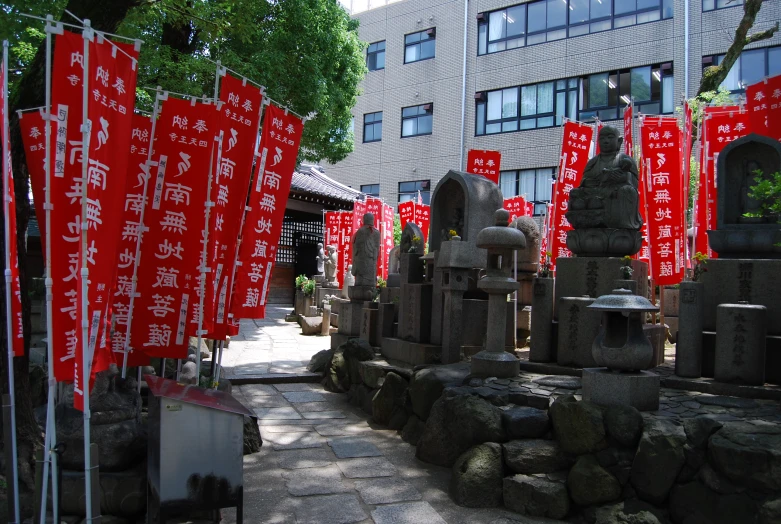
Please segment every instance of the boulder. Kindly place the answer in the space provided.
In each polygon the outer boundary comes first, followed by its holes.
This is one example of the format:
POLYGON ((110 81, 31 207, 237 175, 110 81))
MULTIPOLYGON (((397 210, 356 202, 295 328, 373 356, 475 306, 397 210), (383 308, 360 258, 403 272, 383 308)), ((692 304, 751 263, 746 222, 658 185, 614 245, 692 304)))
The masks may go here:
POLYGON ((322 316, 307 317, 309 316, 300 316, 299 323, 302 329, 302 334, 306 336, 319 335, 321 334, 322 324, 322 316))
POLYGON ((746 493, 727 495, 719 495, 699 482, 694 481, 686 484, 678 484, 671 490, 669 500, 670 517, 674 523, 741 524, 756 523, 758 519, 758 505, 746 493))
POLYGON ((412 413, 409 417, 402 431, 402 440, 416 447, 423 433, 426 424, 416 415, 412 413))
POLYGON ((37 407, 46 404, 48 400, 48 381, 47 372, 40 366, 33 364, 31 364, 29 368, 29 377, 31 401, 33 407, 37 407))
POLYGON ((343 351, 337 349, 332 355, 326 367, 323 380, 324 387, 327 391, 336 392, 347 392, 350 388, 350 381, 347 363, 344 357, 343 351))
POLYGON ((387 425, 388 429, 397 430, 402 430, 405 426, 410 415, 406 407, 402 406, 396 406, 393 411, 390 419, 387 425))
POLYGON ((666 524, 669 522, 658 509, 635 499, 628 501, 620 502, 612 505, 608 505, 596 508, 595 517, 596 519, 594 524, 666 524))
POLYGON ((775 524, 781 521, 781 497, 778 498, 766 500, 759 509, 759 520, 760 524, 775 524))
POLYGON ((708 457, 713 467, 733 481, 763 492, 778 492, 781 488, 781 428, 775 425, 758 426, 748 423, 738 422, 727 424, 710 438, 708 446, 708 457))
POLYGON ((443 394, 452 396, 457 395, 467 394, 476 396, 488 401, 492 404, 498 406, 504 406, 508 404, 509 400, 509 390, 505 387, 496 388, 480 386, 479 387, 461 386, 456 387, 446 387, 443 394))
MULTIPOLYGON (((201 341, 200 348, 201 360, 208 359, 211 357, 211 353, 207 344, 206 339, 202 338, 201 341)), ((198 337, 189 337, 188 346, 188 355, 194 355, 197 347, 198 347, 198 337)))
POLYGON ((704 484, 705 486, 719 494, 726 495, 735 493, 741 490, 722 474, 715 470, 711 465, 706 463, 699 471, 697 475, 698 480, 704 484))
POLYGON ((572 395, 566 395, 558 398, 550 407, 550 415, 555 435, 565 453, 576 455, 591 453, 607 447, 602 411, 596 406, 588 402, 578 402, 572 395))
POLYGON ((526 515, 538 517, 546 517, 554 519, 561 519, 569 513, 570 503, 566 486, 562 483, 553 481, 543 478, 520 474, 503 479, 503 497, 505 507, 513 511, 526 515))
POLYGON ((442 397, 434 403, 422 434, 417 446, 416 455, 420 460, 442 466, 451 467, 459 456, 475 445, 487 442, 504 442, 506 438, 502 427, 500 410, 486 401, 470 395, 459 395, 451 397, 442 397))
POLYGON ((372 415, 373 409, 372 400, 378 391, 372 390, 362 384, 357 384, 359 385, 352 384, 348 392, 347 396, 350 403, 361 409, 367 414, 372 415))
POLYGON ((334 352, 333 350, 323 350, 312 356, 312 357, 307 365, 307 370, 313 373, 321 373, 325 371, 326 367, 332 356, 334 352))
POLYGON ((702 449, 706 448, 709 438, 724 426, 718 421, 706 416, 698 416, 700 417, 691 418, 684 420, 684 430, 687 438, 692 447, 702 449))
POLYGON ((502 412, 502 420, 504 428, 508 438, 512 439, 519 438, 540 438, 546 435, 550 428, 550 421, 547 411, 525 406, 515 406, 502 412))
POLYGON ((621 487, 617 479, 611 474, 599 465, 594 455, 581 455, 567 477, 567 485, 570 495, 575 503, 582 506, 586 506, 608 502, 618 499, 621 494, 621 487))
POLYGON ((375 353, 368 341, 356 338, 352 338, 337 348, 337 351, 341 349, 343 353, 346 362, 349 375, 349 380, 351 384, 361 384, 359 363, 364 361, 373 360, 375 357, 375 353))
POLYGON ((503 475, 501 445, 496 443, 485 443, 473 447, 459 457, 454 465, 449 488, 450 495, 457 504, 468 507, 494 507, 502 505, 503 475))
POLYGON ((635 447, 642 433, 643 427, 643 417, 635 407, 616 405, 605 408, 603 415, 605 427, 608 435, 618 444, 624 447, 631 448, 635 447))
POLYGON ((685 462, 684 447, 686 440, 683 427, 667 420, 659 420, 647 419, 644 432, 640 440, 631 471, 631 483, 640 498, 657 505, 661 505, 666 498, 685 462))
POLYGON ((508 468, 515 473, 530 474, 552 473, 557 471, 566 470, 573 464, 574 460, 564 454, 557 442, 548 440, 534 439, 527 439, 523 440, 513 440, 503 445, 504 461, 508 468))
POLYGON ((444 389, 451 386, 460 386, 470 372, 469 363, 458 363, 456 364, 430 367, 419 370, 414 373, 410 383, 409 392, 413 412, 422 420, 426 421, 433 405, 440 397, 444 389))
POLYGON ((243 447, 243 454, 246 455, 258 452, 261 448, 263 443, 259 428, 257 417, 244 416, 243 447))
POLYGON ((364 361, 359 366, 361 381, 367 386, 371 388, 380 388, 383 383, 385 375, 389 370, 388 367, 384 367, 373 362, 369 361, 364 361))
POLYGON ((372 418, 378 423, 387 426, 397 407, 403 407, 403 402, 404 394, 408 386, 408 382, 396 373, 390 372, 386 376, 382 386, 372 399, 372 418))

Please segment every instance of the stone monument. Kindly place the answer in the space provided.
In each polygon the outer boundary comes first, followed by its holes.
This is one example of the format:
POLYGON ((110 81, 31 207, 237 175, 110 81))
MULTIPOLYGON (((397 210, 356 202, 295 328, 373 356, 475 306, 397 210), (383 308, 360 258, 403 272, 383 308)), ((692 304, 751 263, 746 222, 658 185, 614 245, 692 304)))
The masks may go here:
POLYGON ((567 219, 574 229, 567 233, 567 247, 578 256, 618 256, 633 255, 640 250, 642 242, 642 220, 638 207, 638 168, 633 158, 621 152, 621 140, 615 127, 605 126, 600 130, 598 138, 600 153, 588 161, 579 187, 572 190, 569 197, 569 210, 566 214, 567 219))
POLYGON ((349 298, 349 290, 355 283, 355 279, 352 273, 352 264, 349 264, 343 278, 343 286, 341 294, 342 298, 349 298))
POLYGON ((325 276, 324 272, 326 256, 325 255, 322 242, 317 244, 318 253, 316 257, 316 268, 317 272, 313 279, 319 284, 322 284, 325 280, 325 276))
POLYGON ((335 246, 331 245, 327 246, 328 254, 324 262, 325 272, 325 280, 324 287, 333 288, 338 288, 337 270, 338 268, 338 254, 335 246))
POLYGON ((372 300, 377 284, 377 262, 380 251, 380 232, 374 226, 374 214, 366 213, 363 217, 363 226, 354 234, 352 244, 353 252, 352 274, 355 278, 355 283, 349 291, 351 300, 372 300))
POLYGON ((503 208, 495 212, 495 226, 486 228, 479 233, 476 240, 477 247, 487 250, 486 274, 478 282, 478 288, 489 294, 488 323, 487 327, 485 349, 472 357, 471 370, 473 374, 503 378, 513 377, 519 375, 519 362, 515 355, 505 351, 505 343, 507 295, 518 288, 518 282, 512 277, 513 261, 513 252, 526 246, 524 235, 517 228, 508 228, 509 212, 503 208))

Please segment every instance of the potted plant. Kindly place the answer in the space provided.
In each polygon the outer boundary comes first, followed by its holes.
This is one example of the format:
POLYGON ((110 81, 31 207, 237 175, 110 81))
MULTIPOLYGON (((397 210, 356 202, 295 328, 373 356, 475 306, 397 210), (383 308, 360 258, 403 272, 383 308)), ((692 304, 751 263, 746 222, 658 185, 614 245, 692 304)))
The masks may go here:
POLYGON ((622 259, 622 264, 619 269, 621 278, 614 281, 614 288, 619 289, 626 289, 632 291, 635 295, 637 292, 637 283, 632 277, 634 270, 632 266, 632 256, 624 256, 622 259))

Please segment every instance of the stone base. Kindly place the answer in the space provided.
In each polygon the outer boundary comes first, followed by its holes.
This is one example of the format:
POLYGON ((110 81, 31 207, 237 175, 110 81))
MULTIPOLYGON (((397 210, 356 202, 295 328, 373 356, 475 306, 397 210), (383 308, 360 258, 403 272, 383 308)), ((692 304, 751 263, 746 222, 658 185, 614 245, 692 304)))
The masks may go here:
POLYGON ((398 338, 383 338, 381 344, 381 354, 387 359, 413 365, 421 365, 426 364, 439 363, 441 354, 441 346, 406 341, 398 338))
POLYGON ((363 302, 347 302, 341 304, 339 310, 339 333, 345 335, 352 337, 359 337, 360 335, 363 316, 363 302))
POLYGON ((472 374, 486 377, 509 378, 519 376, 520 368, 519 360, 514 356, 504 351, 500 352, 489 351, 485 350, 480 352, 472 357, 471 362, 471 368, 472 374))
POLYGON ((602 228, 586 228, 584 229, 574 229, 567 232, 567 247, 575 254, 582 257, 620 257, 633 255, 640 251, 642 244, 642 232, 626 229, 602 228))
POLYGON ((352 286, 348 288, 348 294, 351 301, 356 301, 360 302, 373 300, 376 287, 368 286, 352 286))
MULTIPOLYGON (((781 385, 781 336, 766 336, 765 367, 765 382, 769 384, 781 385)), ((715 332, 703 332, 702 337, 702 377, 713 378, 715 369, 715 350, 717 337, 715 332)))
POLYGON ((605 368, 584 368, 582 374, 582 384, 583 400, 592 402, 598 405, 628 405, 634 407, 640 411, 654 411, 659 410, 660 376, 644 370, 638 373, 618 373, 610 371, 605 368))
POLYGON ((719 259, 744 258, 781 259, 781 228, 773 224, 762 224, 757 228, 750 228, 746 225, 744 229, 734 229, 712 230, 707 231, 708 239, 713 250, 718 253, 719 259))

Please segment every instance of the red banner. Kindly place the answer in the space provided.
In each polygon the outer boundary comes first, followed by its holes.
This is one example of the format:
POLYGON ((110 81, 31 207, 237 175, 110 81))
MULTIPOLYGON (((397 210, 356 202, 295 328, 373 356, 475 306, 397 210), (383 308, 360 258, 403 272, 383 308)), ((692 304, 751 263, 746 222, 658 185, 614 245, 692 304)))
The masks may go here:
POLYGON ((423 242, 426 243, 429 235, 430 223, 430 206, 422 203, 415 203, 415 222, 421 230, 423 234, 423 242))
MULTIPOLYGON (((46 225, 44 204, 45 202, 45 164, 46 158, 45 135, 45 122, 42 110, 32 112, 20 113, 19 122, 29 175, 39 229, 41 233, 41 246, 46 246, 46 225)), ((57 130, 53 126, 52 133, 57 130)))
MULTIPOLYGON (((211 200, 215 205, 211 212, 209 234, 211 277, 208 278, 207 298, 213 296, 213 307, 204 309, 207 316, 211 308, 215 326, 207 338, 224 340, 228 333, 228 324, 238 237, 243 216, 242 209, 247 200, 262 106, 262 94, 259 88, 227 74, 222 82, 220 99, 223 103, 220 112, 219 130, 223 133, 222 152, 219 165, 215 166, 211 200)), ((261 227, 271 228, 270 221, 261 227)))
POLYGON ((571 253, 566 246, 566 232, 572 229, 564 214, 568 211, 569 192, 579 185, 588 162, 589 151, 594 131, 591 125, 570 121, 566 121, 563 127, 563 138, 559 169, 554 189, 554 205, 551 226, 551 242, 550 247, 552 268, 555 268, 556 259, 560 256, 569 257, 571 253))
MULTIPOLYGON (((132 118, 132 126, 125 180, 125 196, 122 211, 122 228, 118 238, 116 265, 117 272, 111 298, 112 314, 114 327, 111 342, 111 349, 118 363, 123 362, 130 315, 130 299, 132 291, 132 280, 136 263, 136 258, 142 209, 147 205, 148 199, 144 193, 144 178, 149 179, 149 170, 147 166, 152 124, 150 117, 134 114, 132 118)), ((149 358, 142 350, 129 347, 127 366, 149 365, 149 358)), ((134 309, 139 305, 138 301, 134 301, 134 309)))
MULTIPOLYGON (((6 248, 9 252, 7 257, 10 262, 10 267, 5 267, 11 271, 11 310, 10 314, 12 326, 6 326, 6 329, 11 329, 12 349, 13 356, 24 356, 24 340, 18 258, 15 195, 12 168, 11 163, 10 138, 6 132, 9 128, 8 120, 9 116, 6 112, 8 104, 7 95, 8 97, 6 70, 0 67, 0 111, 2 126, 0 134, 2 140, 3 160, 3 183, 6 196, 3 200, 3 210, 5 217, 5 226, 6 234, 5 238, 6 248)), ((8 319, 4 317, 3 322, 8 319)))
MULTIPOLYGON (((383 203, 380 198, 372 197, 367 197, 365 201, 365 209, 364 214, 371 213, 374 218, 374 227, 381 233, 381 245, 383 242, 382 209, 383 203)), ((377 275, 381 277, 384 273, 384 263, 385 265, 384 257, 378 255, 377 264, 377 275)))
POLYGON ((481 175, 498 185, 501 159, 501 154, 499 151, 479 150, 469 150, 468 153, 466 172, 481 175))
POLYGON ((746 87, 747 106, 751 132, 781 140, 781 103, 781 74, 746 87))
POLYGON ((639 199, 639 211, 641 215, 643 223, 641 230, 643 236, 641 249, 633 258, 650 264, 651 256, 649 237, 649 231, 647 199, 647 185, 645 171, 641 164, 639 171, 639 183, 638 187, 639 199))
POLYGON ((532 216, 529 212, 529 207, 524 197, 522 196, 518 196, 504 200, 503 208, 510 212, 510 221, 512 221, 519 217, 526 216, 532 216))
POLYGON ((353 225, 354 221, 353 212, 340 212, 341 216, 339 235, 339 250, 341 262, 341 266, 339 272, 342 277, 342 281, 340 281, 343 285, 344 276, 347 271, 352 259, 352 243, 353 225))
POLYGON ((145 233, 137 287, 139 295, 135 300, 131 338, 132 345, 150 356, 169 358, 186 358, 189 326, 197 321, 193 313, 197 313, 204 219, 210 161, 215 153, 216 110, 214 105, 200 102, 191 102, 171 97, 163 101, 156 127, 155 162, 151 167, 147 195, 149 201, 144 216, 145 233))
POLYGON ((353 211, 352 216, 353 220, 352 229, 353 231, 357 231, 363 224, 363 217, 366 212, 366 203, 361 201, 356 201, 353 205, 353 211))
POLYGON ((407 223, 411 221, 415 222, 415 201, 406 201, 398 204, 399 216, 400 216, 401 230, 403 231, 407 223))
POLYGON ((260 144, 261 158, 254 187, 250 194, 250 210, 247 214, 239 255, 240 265, 236 271, 235 297, 231 305, 231 311, 236 319, 245 318, 264 318, 266 298, 284 218, 285 208, 296 163, 304 123, 293 115, 273 105, 269 105, 266 110, 260 144))
POLYGON ((682 282, 684 273, 685 241, 685 234, 683 219, 683 191, 680 155, 680 135, 676 119, 646 118, 641 125, 641 144, 645 166, 646 195, 648 214, 648 232, 651 250, 651 276, 657 285, 673 285, 682 282))
POLYGON ((623 150, 624 154, 634 157, 634 146, 632 130, 633 130, 633 108, 631 105, 626 108, 623 119, 623 150))
POLYGON ((389 260, 390 252, 394 245, 394 215, 392 206, 383 203, 382 210, 382 229, 381 227, 383 248, 381 257, 383 261, 383 265, 382 278, 387 280, 389 271, 389 260))

